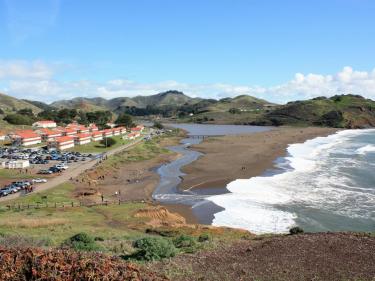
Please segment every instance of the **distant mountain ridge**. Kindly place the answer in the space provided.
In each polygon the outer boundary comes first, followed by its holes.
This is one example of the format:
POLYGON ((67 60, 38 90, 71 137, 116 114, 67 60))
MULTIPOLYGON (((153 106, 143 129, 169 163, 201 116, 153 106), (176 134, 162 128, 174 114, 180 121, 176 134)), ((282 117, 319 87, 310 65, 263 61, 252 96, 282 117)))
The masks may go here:
POLYGON ((79 97, 68 100, 56 101, 49 105, 38 101, 20 100, 0 93, 0 109, 6 114, 25 108, 30 108, 36 113, 45 110, 68 108, 86 111, 106 110, 116 114, 125 112, 134 115, 140 116, 157 114, 181 122, 226 124, 270 125, 275 126, 285 125, 300 126, 320 126, 350 128, 362 128, 375 127, 375 101, 351 94, 347 95, 337 95, 329 98, 325 97, 320 97, 307 100, 290 102, 284 105, 273 104, 265 100, 246 95, 242 95, 231 98, 223 98, 219 100, 198 98, 192 98, 179 91, 173 90, 149 96, 121 97, 106 99, 100 97, 92 98, 79 97))
POLYGON ((62 100, 54 102, 50 105, 56 108, 64 108, 90 110, 109 110, 117 112, 122 110, 123 108, 128 107, 146 108, 148 106, 160 107, 167 106, 181 106, 185 104, 190 104, 195 103, 201 100, 201 99, 192 98, 179 91, 167 91, 159 94, 147 96, 125 97, 120 97, 111 99, 97 98, 88 98, 80 97, 69 100, 62 100))

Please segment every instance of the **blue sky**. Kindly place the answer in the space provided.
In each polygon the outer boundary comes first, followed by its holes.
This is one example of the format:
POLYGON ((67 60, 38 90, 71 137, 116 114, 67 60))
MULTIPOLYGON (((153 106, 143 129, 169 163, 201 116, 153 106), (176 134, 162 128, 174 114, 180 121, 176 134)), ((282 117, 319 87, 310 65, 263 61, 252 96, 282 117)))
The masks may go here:
POLYGON ((195 96, 219 97, 241 94, 251 94, 279 102, 354 91, 369 97, 375 97, 374 53, 375 49, 375 1, 361 0, 268 1, 236 0, 178 0, 106 0, 0 0, 0 90, 18 97, 28 95, 32 98, 50 101, 57 99, 78 96, 95 96, 112 97, 120 95, 152 94, 173 87, 195 96))

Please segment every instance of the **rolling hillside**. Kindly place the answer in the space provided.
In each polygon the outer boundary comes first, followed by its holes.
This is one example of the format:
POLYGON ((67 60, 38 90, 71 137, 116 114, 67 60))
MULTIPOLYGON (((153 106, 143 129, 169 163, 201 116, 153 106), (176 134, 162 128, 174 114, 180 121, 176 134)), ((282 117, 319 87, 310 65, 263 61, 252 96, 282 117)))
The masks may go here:
POLYGON ((346 128, 360 128, 375 127, 375 101, 370 100, 357 95, 338 95, 330 98, 322 97, 315 98, 310 100, 290 102, 286 105, 280 106, 262 116, 251 124, 262 125, 309 125, 333 127, 346 128))
POLYGON ((185 104, 192 104, 201 100, 192 98, 185 95, 181 92, 175 91, 167 91, 159 94, 148 96, 137 96, 132 98, 126 97, 120 97, 107 100, 103 98, 85 98, 81 97, 68 100, 63 100, 54 102, 50 105, 57 108, 83 109, 87 111, 98 110, 109 110, 113 111, 118 112, 127 107, 145 108, 148 106, 160 107, 167 106, 179 107, 185 104))
POLYGON ((28 108, 32 109, 33 113, 37 113, 41 111, 41 108, 38 107, 33 104, 28 102, 28 101, 18 99, 4 94, 0 93, 0 109, 6 113, 13 112, 14 112, 21 109, 28 108))

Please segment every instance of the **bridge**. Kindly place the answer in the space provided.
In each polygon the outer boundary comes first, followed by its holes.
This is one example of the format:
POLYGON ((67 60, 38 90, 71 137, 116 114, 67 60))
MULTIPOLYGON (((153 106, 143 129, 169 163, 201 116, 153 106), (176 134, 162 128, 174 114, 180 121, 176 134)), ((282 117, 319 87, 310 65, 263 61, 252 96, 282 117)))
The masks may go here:
POLYGON ((210 137, 220 137, 225 135, 188 135, 189 138, 198 139, 204 139, 210 137))

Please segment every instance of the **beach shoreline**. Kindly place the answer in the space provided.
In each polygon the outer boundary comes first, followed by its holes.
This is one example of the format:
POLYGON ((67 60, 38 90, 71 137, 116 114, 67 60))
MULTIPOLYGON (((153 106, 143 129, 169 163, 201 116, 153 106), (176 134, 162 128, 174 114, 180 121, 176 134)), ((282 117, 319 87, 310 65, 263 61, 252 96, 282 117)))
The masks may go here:
MULTIPOLYGON (((201 157, 195 161, 183 167, 182 171, 186 174, 182 177, 182 181, 178 187, 182 191, 192 191, 199 194, 207 194, 214 195, 226 193, 231 193, 226 188, 227 184, 238 179, 249 179, 253 177, 262 175, 266 172, 275 169, 277 159, 287 156, 287 149, 289 145, 296 143, 302 143, 308 140, 320 137, 324 137, 335 133, 340 129, 332 128, 309 127, 303 128, 281 127, 264 132, 216 137, 209 137, 199 144, 193 145, 189 148, 202 153, 201 157), (217 175, 221 175, 219 179, 217 175)), ((206 203, 192 209, 192 213, 197 218, 192 220, 191 213, 186 217, 186 205, 181 205, 181 212, 175 204, 170 210, 183 216, 190 221, 197 221, 203 224, 211 224, 215 213, 219 212, 222 208, 207 200, 206 203)), ((163 205, 168 208, 168 204, 163 205)))

